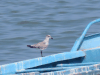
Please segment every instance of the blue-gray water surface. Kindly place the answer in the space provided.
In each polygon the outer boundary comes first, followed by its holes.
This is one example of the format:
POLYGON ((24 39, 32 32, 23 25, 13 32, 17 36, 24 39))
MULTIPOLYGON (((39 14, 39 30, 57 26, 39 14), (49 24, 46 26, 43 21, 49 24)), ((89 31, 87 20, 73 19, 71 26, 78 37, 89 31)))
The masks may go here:
MULTIPOLYGON (((41 56, 40 51, 39 49, 32 49, 27 47, 27 44, 34 44, 40 42, 44 40, 46 35, 50 35, 55 39, 51 40, 50 38, 50 42, 49 45, 47 49, 43 51, 43 56, 47 56, 53 54, 70 51, 76 39, 80 36, 87 25, 90 22, 96 19, 100 18, 100 1, 98 0, 55 0, 1 0, 0 3, 0 65, 24 60, 29 59, 36 58, 41 56)), ((94 33, 99 33, 100 31, 100 23, 94 24, 96 25, 91 26, 87 34, 90 35, 94 33)))

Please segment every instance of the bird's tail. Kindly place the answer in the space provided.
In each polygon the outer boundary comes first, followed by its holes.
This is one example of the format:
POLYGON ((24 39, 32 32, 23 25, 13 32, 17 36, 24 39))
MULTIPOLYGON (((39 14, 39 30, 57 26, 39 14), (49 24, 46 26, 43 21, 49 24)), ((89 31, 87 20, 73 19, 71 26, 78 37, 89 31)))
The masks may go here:
POLYGON ((27 45, 27 47, 33 48, 37 48, 35 46, 27 45))

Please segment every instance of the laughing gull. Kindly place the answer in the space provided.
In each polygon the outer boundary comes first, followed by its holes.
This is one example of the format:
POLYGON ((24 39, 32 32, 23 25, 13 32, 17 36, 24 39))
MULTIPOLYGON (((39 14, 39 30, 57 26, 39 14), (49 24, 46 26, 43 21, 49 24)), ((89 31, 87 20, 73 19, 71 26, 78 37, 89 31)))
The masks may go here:
POLYGON ((32 45, 27 45, 27 47, 34 48, 39 48, 41 51, 41 57, 43 57, 42 53, 42 49, 43 50, 47 48, 49 44, 49 40, 50 38, 53 39, 50 35, 46 35, 46 36, 45 40, 36 44, 32 45))

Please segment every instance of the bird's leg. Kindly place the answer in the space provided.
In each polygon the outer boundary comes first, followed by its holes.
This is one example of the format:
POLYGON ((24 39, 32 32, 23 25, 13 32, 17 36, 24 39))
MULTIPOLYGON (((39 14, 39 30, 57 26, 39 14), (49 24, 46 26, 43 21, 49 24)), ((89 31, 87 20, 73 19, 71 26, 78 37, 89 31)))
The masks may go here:
POLYGON ((43 57, 42 52, 41 50, 41 57, 43 57))

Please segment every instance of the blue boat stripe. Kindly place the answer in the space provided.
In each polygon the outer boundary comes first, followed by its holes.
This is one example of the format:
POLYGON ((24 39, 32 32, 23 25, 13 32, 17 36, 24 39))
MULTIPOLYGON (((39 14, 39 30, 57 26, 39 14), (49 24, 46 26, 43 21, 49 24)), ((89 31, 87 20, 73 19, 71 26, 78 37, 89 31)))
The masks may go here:
POLYGON ((85 53, 82 51, 77 51, 75 52, 67 52, 56 54, 49 56, 37 58, 23 61, 18 62, 5 65, 0 66, 1 70, 0 68, 0 74, 4 74, 14 72, 16 72, 27 69, 27 68, 36 67, 38 66, 47 64, 59 61, 72 59, 85 56, 85 53))

